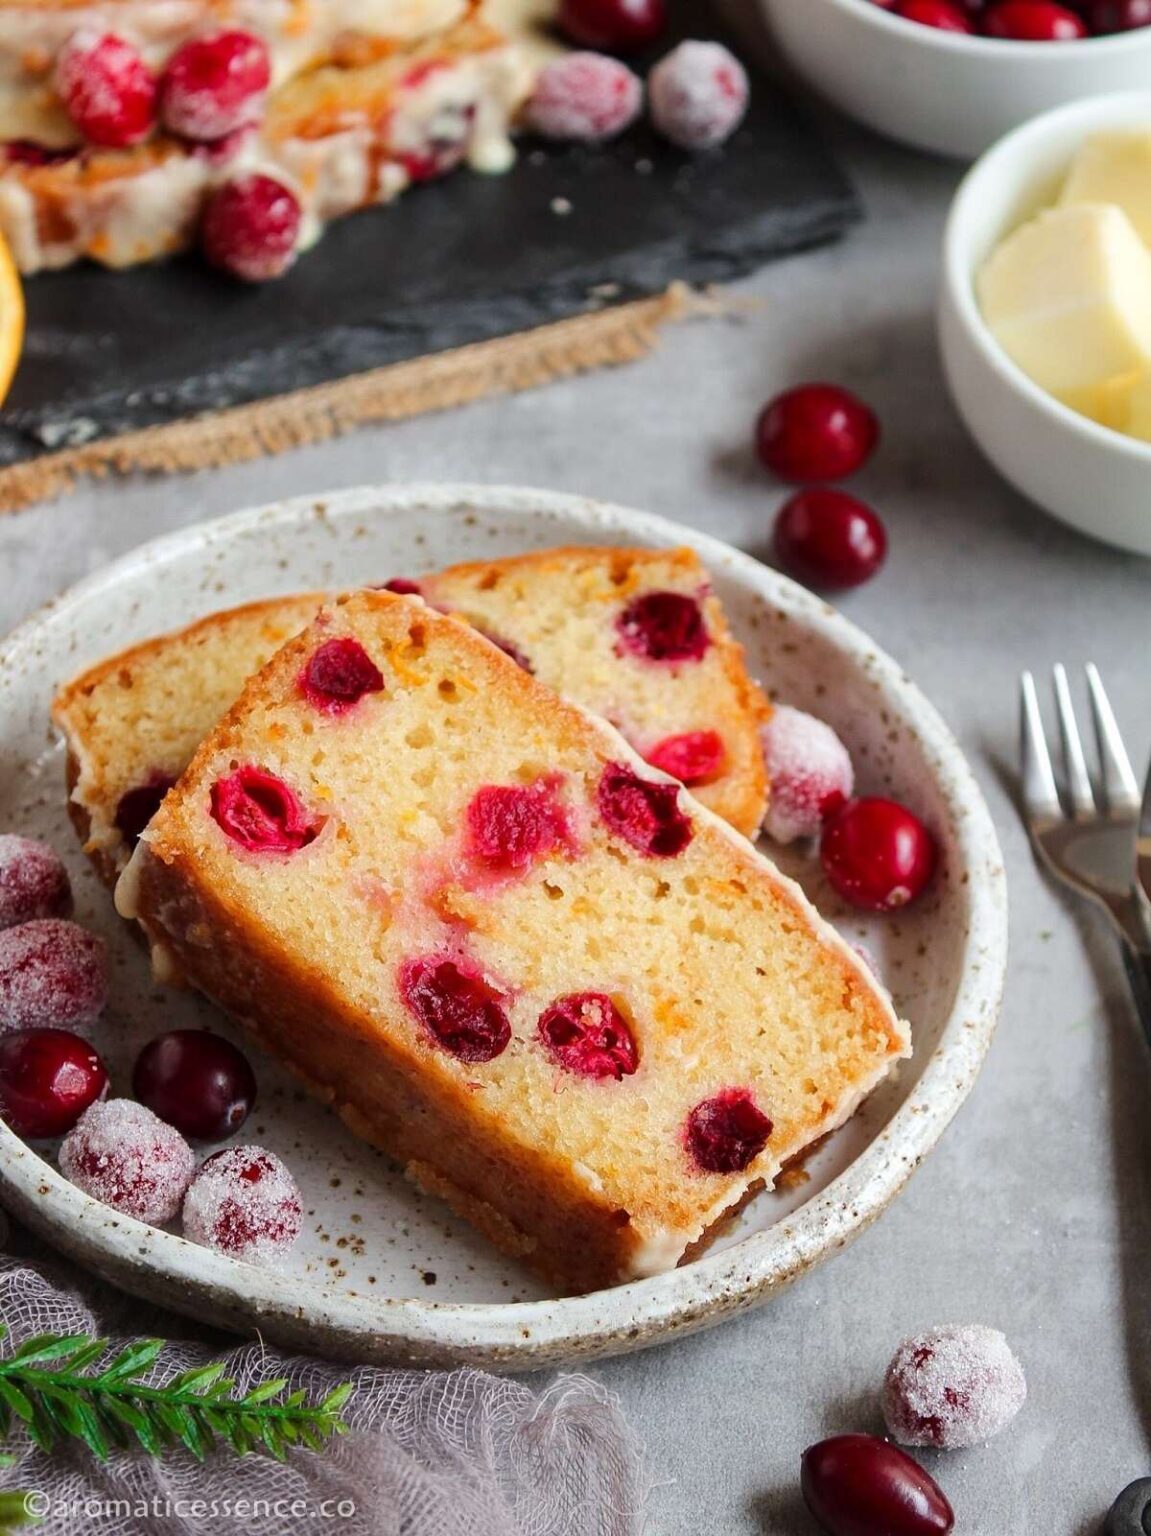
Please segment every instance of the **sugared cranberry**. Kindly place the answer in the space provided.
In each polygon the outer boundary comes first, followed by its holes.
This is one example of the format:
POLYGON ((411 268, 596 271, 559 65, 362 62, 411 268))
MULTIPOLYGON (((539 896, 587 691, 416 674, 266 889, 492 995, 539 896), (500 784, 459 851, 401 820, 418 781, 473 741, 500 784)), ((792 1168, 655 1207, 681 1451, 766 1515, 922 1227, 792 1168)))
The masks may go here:
POLYGON ((254 765, 245 765, 212 785, 210 800, 212 817, 230 839, 249 851, 285 853, 299 850, 311 843, 318 834, 322 823, 310 813, 295 792, 280 778, 254 765))
POLYGON ((639 596, 625 608, 616 623, 624 650, 651 661, 674 663, 700 660, 707 651, 710 641, 701 605, 695 597, 677 592, 657 591, 639 596))
POLYGON ((503 999, 479 974, 465 971, 452 960, 426 958, 407 962, 402 966, 399 979, 400 994, 406 1006, 438 1045, 460 1060, 471 1063, 482 1063, 492 1060, 506 1049, 511 1039, 511 1025, 503 1006, 503 999))
POLYGON ((489 630, 476 627, 479 633, 505 655, 515 662, 522 670, 530 674, 534 674, 534 667, 531 661, 521 649, 512 641, 489 630))
POLYGON ((384 690, 384 678, 360 642, 351 637, 339 637, 324 642, 311 655, 300 676, 300 687, 311 704, 329 714, 336 715, 346 713, 367 694, 384 690))
POLYGON ((656 41, 664 31, 667 20, 667 0, 561 0, 557 21, 561 31, 573 42, 583 47, 621 54, 632 54, 656 41))
POLYGON ((476 792, 467 806, 466 815, 468 851, 493 869, 519 872, 528 868, 536 859, 546 856, 562 845, 568 833, 567 819, 563 806, 556 800, 556 785, 548 781, 540 781, 530 786, 485 786, 476 792))
POLYGON ((746 1168, 763 1149, 772 1133, 774 1123, 759 1109, 748 1089, 729 1088, 695 1106, 688 1116, 685 1128, 685 1143, 690 1156, 700 1171, 724 1174, 739 1172, 746 1168))
POLYGON ((539 1017, 538 1032, 549 1053, 567 1072, 596 1079, 612 1078, 619 1080, 635 1072, 638 1064, 638 1052, 632 1031, 619 1009, 608 995, 591 992, 574 994, 558 999, 539 1017))
POLYGON ((172 776, 157 772, 145 783, 126 792, 118 803, 114 821, 116 828, 131 846, 135 845, 167 794, 176 781, 172 776))
POLYGON ((1082 11, 1091 31, 1098 35, 1107 35, 1151 26, 1151 0, 1088 0, 1082 11))
POLYGON ((649 111, 654 126, 660 134, 684 150, 701 151, 719 146, 736 130, 746 113, 749 91, 748 79, 741 63, 721 44, 712 42, 687 41, 680 44, 653 67, 648 80, 649 111))
POLYGON ((880 911, 895 911, 918 898, 931 880, 937 861, 937 848, 932 834, 910 810, 896 802, 881 797, 866 797, 851 801, 831 817, 823 831, 820 852, 823 869, 831 885, 846 900, 859 907, 880 911))
POLYGON ((0 1116, 19 1136, 34 1139, 62 1136, 74 1126, 81 1114, 107 1091, 108 1075, 100 1058, 88 1042, 66 1030, 47 1028, 18 1031, 0 1037, 0 1116))
POLYGON ((963 8, 950 0, 903 0, 894 7, 894 13, 904 19, 926 26, 941 30, 964 33, 971 33, 974 29, 963 8))
POLYGON ((297 1240, 303 1224, 303 1206, 298 1186, 285 1164, 274 1154, 258 1146, 229 1147, 207 1159, 194 1177, 183 1202, 183 1228, 185 1237, 236 1259, 255 1264, 273 1265, 283 1258, 297 1240))
POLYGON ((382 589, 397 595, 421 595, 421 586, 419 582, 406 578, 393 578, 382 584, 382 589))
POLYGON ((836 385, 815 383, 796 387, 774 398, 762 410, 756 426, 756 451, 765 467, 780 478, 798 484, 839 480, 855 473, 871 458, 881 434, 877 417, 865 403, 849 391, 836 385))
POLYGON ((785 568, 809 585, 825 589, 850 588, 869 580, 880 569, 886 556, 887 544, 885 528, 876 513, 862 501, 834 488, 815 487, 798 492, 786 501, 776 517, 774 536, 776 554, 785 568))
POLYGON ((801 1488, 806 1505, 828 1536, 932 1536, 949 1536, 955 1523, 952 1508, 936 1483, 910 1456, 884 1440, 866 1434, 845 1434, 817 1443, 802 1453, 801 1488))
POLYGON ((196 37, 183 44, 170 59, 160 84, 160 114, 164 124, 171 132, 195 141, 217 141, 257 119, 272 75, 267 48, 261 38, 237 28, 196 37))
POLYGON ((155 121, 157 88, 155 78, 137 50, 122 38, 83 27, 72 36, 59 55, 56 68, 56 87, 70 119, 89 142, 106 147, 126 147, 139 143, 149 134, 155 121))
POLYGON ((194 1153, 182 1136, 143 1105, 125 1098, 92 1103, 61 1144, 58 1163, 66 1178, 95 1199, 138 1220, 155 1224, 169 1221, 178 1212, 195 1167, 194 1153))
POLYGON ((545 66, 540 72, 524 111, 524 126, 541 137, 561 141, 599 142, 617 136, 637 118, 642 106, 642 86, 637 76, 621 62, 598 53, 573 52, 545 66))
POLYGON ((693 836, 692 824, 679 805, 679 790, 677 785, 643 779, 624 764, 610 764, 603 770, 597 790, 597 804, 600 815, 609 828, 642 853, 656 857, 674 857, 687 847, 693 836))
POLYGON ((883 1413, 890 1434, 903 1444, 956 1449, 984 1443, 1005 1427, 1018 1413, 1026 1399, 1026 1382, 1022 1368, 1001 1331, 980 1325, 940 1327, 901 1342, 886 1372, 883 1393, 883 1413))
POLYGON ((102 940, 67 919, 48 918, 35 920, 0 932, 0 1031, 42 1027, 69 1028, 90 1023, 105 1009, 108 988, 106 950, 102 940))
POLYGON ((667 737, 646 753, 646 760, 653 766, 675 778, 688 787, 709 783, 719 776, 725 765, 725 748, 721 737, 714 730, 703 730, 667 737))
POLYGON ((72 895, 69 877, 63 863, 53 849, 43 842, 15 834, 0 834, 0 930, 40 918, 68 916, 72 908, 72 895))
POLYGON ((255 282, 282 276, 294 260, 302 219, 301 205, 293 192, 279 180, 257 171, 234 177, 213 194, 206 207, 200 229, 201 246, 208 261, 242 279, 255 282))
POLYGON ((244 1054, 228 1040, 204 1030, 188 1029, 167 1032, 148 1043, 138 1055, 133 1073, 133 1092, 142 1103, 188 1138, 200 1141, 219 1141, 235 1134, 248 1116, 256 1097, 256 1079, 244 1054))
POLYGON ((982 28, 988 36, 999 39, 1029 41, 1074 41, 1088 36, 1087 27, 1080 16, 1066 7, 1046 0, 1000 0, 987 11, 982 28))
POLYGON ((761 734, 769 780, 769 806, 763 828, 775 841, 785 844, 799 838, 818 836, 826 818, 844 804, 853 792, 854 776, 850 756, 837 734, 825 722, 792 707, 779 704, 761 734))

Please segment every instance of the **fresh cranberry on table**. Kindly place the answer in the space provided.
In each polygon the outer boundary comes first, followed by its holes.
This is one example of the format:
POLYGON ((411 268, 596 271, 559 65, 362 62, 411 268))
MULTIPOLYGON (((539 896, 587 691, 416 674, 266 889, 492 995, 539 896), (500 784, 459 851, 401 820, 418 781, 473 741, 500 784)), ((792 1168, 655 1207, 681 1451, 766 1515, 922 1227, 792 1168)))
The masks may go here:
POLYGON ((986 13, 983 29, 987 36, 999 39, 1025 41, 1072 41, 1086 37, 1088 32, 1085 22, 1075 11, 1047 0, 998 0, 986 13))
POLYGON ((1151 0, 1088 0, 1081 10, 1090 30, 1097 35, 1107 35, 1151 26, 1151 0))
POLYGON ((850 801, 827 822, 821 838, 820 857, 826 877, 839 895, 857 907, 888 912, 904 907, 921 896, 935 872, 938 854, 934 836, 915 814, 897 802, 881 797, 864 797, 850 801))
POLYGON ((573 52, 543 67, 524 109, 524 127, 544 138, 560 141, 602 142, 618 135, 638 117, 642 107, 643 89, 639 78, 621 61, 593 52, 573 52))
POLYGON ((835 488, 815 487, 800 491, 786 501, 777 515, 774 531, 775 552, 784 567, 806 584, 825 589, 848 588, 863 584, 877 573, 886 558, 887 540, 885 529, 877 514, 863 502, 835 488))
POLYGON ((681 43, 654 66, 648 78, 649 113, 655 130, 681 149, 692 152, 714 149, 730 137, 746 114, 750 85, 743 66, 727 48, 715 42, 689 40, 681 43))
POLYGON ((244 1054, 229 1041, 206 1030, 186 1029, 165 1033, 148 1043, 137 1057, 132 1080, 135 1097, 189 1139, 208 1142, 222 1140, 236 1133, 250 1112, 256 1097, 256 1079, 244 1054))
POLYGON ((278 179, 258 172, 237 176, 218 189, 207 203, 200 229, 200 243, 208 262, 244 280, 258 283, 282 275, 294 260, 302 219, 302 208, 295 194, 278 179))
POLYGON ((813 383, 795 387, 767 402, 756 424, 756 450, 763 465, 781 479, 798 484, 840 480, 857 472, 871 457, 879 440, 880 428, 874 412, 853 393, 835 384, 813 383))
POLYGON ((946 1536, 954 1529, 954 1514, 943 1492, 923 1468, 904 1452, 888 1442, 867 1434, 845 1434, 819 1442, 804 1451, 801 1463, 801 1488, 805 1503, 828 1536, 946 1536))
POLYGON ((157 87, 155 77, 137 50, 121 37, 82 27, 70 38, 58 57, 56 68, 56 88, 69 117, 88 142, 106 147, 125 148, 141 142, 151 131, 155 122, 157 87))
POLYGON ((970 34, 974 29, 962 5, 946 0, 902 0, 894 8, 894 14, 902 18, 935 29, 970 34))
POLYGON ((266 45, 259 37, 240 29, 227 29, 191 39, 180 47, 169 61, 160 84, 160 113, 166 128, 196 142, 217 141, 257 119, 272 74, 266 45))
POLYGON ((100 1058, 89 1043, 70 1031, 52 1028, 22 1030, 0 1037, 0 1116, 21 1138, 36 1139, 62 1136, 70 1130, 85 1110, 105 1093, 109 1077, 100 1058))
POLYGON ((568 39, 581 46, 625 55, 639 51, 656 41, 664 31, 667 21, 667 0, 561 0, 558 16, 558 26, 568 39))

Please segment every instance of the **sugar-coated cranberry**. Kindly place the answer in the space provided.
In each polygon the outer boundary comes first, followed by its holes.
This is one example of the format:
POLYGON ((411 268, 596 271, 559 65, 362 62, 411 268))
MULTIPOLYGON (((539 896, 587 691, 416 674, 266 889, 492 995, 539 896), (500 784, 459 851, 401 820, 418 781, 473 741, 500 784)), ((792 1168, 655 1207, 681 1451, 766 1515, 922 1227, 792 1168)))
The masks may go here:
POLYGON ((696 1167, 703 1172, 729 1174, 743 1171, 762 1151, 773 1131, 773 1123, 757 1106, 751 1093, 743 1088, 729 1088, 695 1106, 688 1116, 685 1128, 685 1145, 696 1167))
POLYGON ((41 1027, 68 1028, 93 1022, 106 1006, 108 986, 106 950, 102 940, 67 919, 48 918, 34 920, 0 932, 0 1031, 41 1027))
POLYGON ((147 137, 155 121, 157 88, 155 78, 138 51, 130 43, 115 35, 83 27, 70 38, 58 57, 56 68, 56 89, 72 122, 89 142, 106 147, 122 148, 137 144, 147 137))
POLYGON ((248 851, 285 853, 296 851, 310 844, 318 834, 322 822, 311 814, 298 796, 282 779, 255 765, 245 765, 213 784, 210 799, 212 817, 228 837, 248 851))
POLYGON ((108 1077, 104 1064, 90 1044, 72 1032, 51 1028, 17 1031, 0 1037, 0 1115, 16 1134, 29 1139, 60 1137, 73 1127, 83 1112, 106 1092, 108 1077))
POLYGON ((748 78, 742 65, 723 45, 714 42, 688 41, 680 44, 653 67, 648 80, 649 109, 653 125, 659 133, 684 150, 699 151, 713 148, 724 142, 736 130, 746 113, 749 93, 748 78))
POLYGON ((519 646, 510 640, 489 630, 476 626, 479 633, 505 655, 515 662, 522 670, 530 674, 534 674, 534 667, 531 661, 519 646))
POLYGON ((1151 0, 1087 0, 1083 14, 1090 30, 1097 35, 1107 35, 1151 26, 1151 0))
POLYGON ((204 254, 210 263, 244 280, 256 282, 281 276, 294 261, 302 219, 301 202, 283 182, 263 173, 253 172, 233 177, 210 197, 201 222, 200 239, 204 254))
POLYGON ((403 963, 399 979, 400 994, 405 1004, 436 1043, 463 1062, 482 1063, 494 1059, 506 1049, 511 1039, 511 1026, 500 996, 479 973, 464 970, 452 960, 423 958, 403 963))
POLYGON ((133 1072, 133 1092, 141 1102, 191 1140, 219 1141, 235 1134, 246 1119, 256 1098, 256 1080, 246 1056, 233 1044, 221 1036, 203 1030, 186 1029, 167 1032, 148 1043, 138 1055, 133 1072))
POLYGON ((986 13, 983 28, 987 35, 996 39, 1030 41, 1074 41, 1088 36, 1087 28, 1082 18, 1074 11, 1049 0, 999 0, 986 13))
POLYGON ((560 141, 600 142, 618 135, 638 117, 642 106, 642 86, 637 76, 619 61, 597 53, 575 51, 545 66, 538 74, 533 92, 524 109, 524 126, 542 137, 560 141))
POLYGON ((638 1065, 638 1050, 630 1027, 614 1001, 606 994, 588 992, 568 995, 557 1000, 544 1011, 538 1022, 539 1035, 549 1053, 565 1070, 577 1075, 598 1079, 613 1078, 617 1081, 635 1072, 638 1065))
POLYGON ((72 908, 72 895, 69 877, 63 863, 53 849, 43 842, 16 834, 0 834, 0 930, 40 918, 68 916, 72 908))
POLYGON ((685 733, 664 738, 644 755, 649 763, 689 787, 713 782, 723 771, 726 755, 723 740, 715 730, 702 730, 685 733))
POLYGON ((941 30, 964 33, 971 33, 974 29, 962 6, 949 0, 903 0, 894 7, 894 13, 904 19, 926 26, 941 30))
POLYGON ((367 694, 384 690, 384 677, 358 640, 349 636, 330 639, 319 646, 309 658, 300 675, 300 687, 310 703, 327 713, 335 715, 347 712, 367 694))
POLYGON ((303 1206, 298 1186, 285 1164, 274 1154, 258 1146, 229 1147, 205 1160, 192 1181, 183 1202, 184 1237, 244 1262, 273 1265, 282 1259, 298 1239, 303 1223, 303 1206))
POLYGON ((172 776, 156 772, 144 783, 126 792, 119 800, 114 819, 115 826, 129 845, 134 846, 157 811, 164 798, 176 781, 172 776))
POLYGON ((554 782, 540 781, 530 786, 485 786, 476 792, 467 806, 466 819, 468 851, 493 869, 521 872, 562 845, 568 833, 567 815, 556 797, 554 782))
POLYGON ((408 578, 393 578, 383 583, 382 589, 397 595, 421 595, 421 586, 419 582, 408 578))
POLYGON ((169 61, 160 83, 160 115, 165 126, 174 133, 195 141, 217 141, 257 119, 271 76, 268 51, 262 39, 241 29, 228 29, 193 38, 180 47, 169 61))
POLYGON ((761 734, 769 780, 769 806, 763 828, 775 841, 786 844, 798 838, 818 836, 826 818, 844 804, 853 793, 854 775, 850 754, 836 733, 825 722, 789 706, 779 704, 761 734))
POLYGON ((674 857, 687 847, 693 836, 692 822, 680 807, 678 785, 643 779, 625 764, 610 764, 603 770, 597 790, 597 805, 600 815, 608 827, 640 852, 653 857, 674 857))
POLYGON ((932 878, 937 862, 937 846, 931 832, 909 809, 894 801, 879 797, 866 797, 847 802, 825 825, 820 846, 821 863, 831 886, 846 900, 861 908, 890 912, 902 908, 920 896, 932 878))
POLYGON ((92 1103, 62 1142, 58 1160, 64 1176, 96 1200, 139 1220, 155 1224, 171 1220, 178 1212, 195 1167, 194 1153, 182 1136, 143 1105, 123 1098, 92 1103))
POLYGON ((887 549, 887 534, 877 514, 863 502, 839 490, 826 487, 814 487, 800 491, 786 501, 777 516, 774 531, 775 551, 782 565, 805 583, 822 589, 852 588, 872 578, 883 564, 887 549))
POLYGON ((880 438, 878 418, 865 403, 849 391, 837 385, 816 383, 795 387, 769 401, 760 414, 756 429, 756 450, 764 466, 780 478, 798 484, 839 480, 855 473, 870 459, 880 438))
POLYGON ((644 594, 634 600, 624 609, 616 624, 624 650, 651 661, 674 663, 700 660, 707 651, 710 641, 701 605, 694 596, 670 591, 657 591, 644 594))
POLYGON ((664 31, 667 21, 667 0, 561 0, 557 19, 560 30, 573 42, 583 47, 621 54, 632 54, 655 42, 664 31))
POLYGON ((882 1398, 885 1423, 894 1438, 904 1444, 956 1449, 984 1443, 1005 1427, 1018 1413, 1027 1397, 1024 1371, 1002 1332, 982 1325, 940 1327, 901 1342, 886 1372, 882 1398))
POLYGON ((801 1490, 809 1510, 829 1536, 948 1536, 955 1524, 952 1508, 937 1484, 911 1457, 888 1442, 866 1434, 845 1434, 817 1443, 802 1453, 801 1490))

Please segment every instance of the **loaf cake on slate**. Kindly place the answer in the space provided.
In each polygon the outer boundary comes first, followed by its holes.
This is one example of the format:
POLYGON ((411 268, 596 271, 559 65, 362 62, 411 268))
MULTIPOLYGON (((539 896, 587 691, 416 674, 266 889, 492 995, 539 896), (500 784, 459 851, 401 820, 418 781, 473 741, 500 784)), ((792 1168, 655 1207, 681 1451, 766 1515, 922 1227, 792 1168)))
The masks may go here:
POLYGON ((583 1291, 672 1268, 789 1160, 844 1120, 909 1047, 908 1033, 860 961, 792 883, 671 779, 648 767, 610 726, 563 700, 472 629, 409 599, 367 590, 328 606, 247 685, 148 825, 117 887, 117 903, 196 986, 245 1023, 360 1135, 395 1157, 414 1180, 564 1290, 583 1291))

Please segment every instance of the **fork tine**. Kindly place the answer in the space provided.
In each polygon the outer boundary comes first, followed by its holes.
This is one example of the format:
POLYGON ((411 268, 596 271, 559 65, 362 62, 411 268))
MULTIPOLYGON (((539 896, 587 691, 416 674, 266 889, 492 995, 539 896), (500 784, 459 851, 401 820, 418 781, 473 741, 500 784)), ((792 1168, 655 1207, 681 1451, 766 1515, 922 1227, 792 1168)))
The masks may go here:
POLYGON ((1058 817, 1062 814, 1056 784, 1043 730, 1033 676, 1029 670, 1021 674, 1021 724, 1020 737, 1022 784, 1025 809, 1030 817, 1058 817))
POLYGON ((1088 663, 1086 671, 1099 754, 1101 779, 1107 805, 1110 810, 1137 813, 1140 806, 1139 789, 1108 697, 1096 666, 1088 663))
POLYGON ((1071 696, 1065 667, 1060 663, 1053 667, 1053 676, 1065 766, 1068 793, 1074 815, 1080 820, 1095 815, 1095 801, 1071 696))

